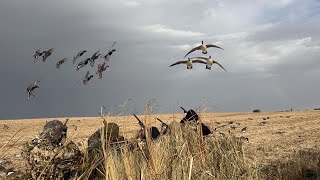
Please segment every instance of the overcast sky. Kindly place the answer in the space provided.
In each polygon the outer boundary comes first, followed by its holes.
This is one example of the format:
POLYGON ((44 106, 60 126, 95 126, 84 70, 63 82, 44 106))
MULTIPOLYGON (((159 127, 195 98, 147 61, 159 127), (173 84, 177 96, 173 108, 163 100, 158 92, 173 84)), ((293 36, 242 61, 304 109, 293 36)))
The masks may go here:
MULTIPOLYGON (((266 111, 275 111, 289 109, 312 109, 320 106, 320 2, 316 0, 240 0, 174 0, 98 0, 86 1, 82 0, 54 1, 32 0, 6 0, 0 2, 0 74, 2 81, 0 99, 0 119, 74 116, 96 116, 101 105, 105 105, 114 115, 124 110, 114 107, 129 98, 133 99, 127 113, 134 111, 139 114, 143 113, 143 105, 153 98, 154 113, 163 113, 182 112, 177 107, 195 108, 204 103, 212 112, 251 111, 256 108, 266 111), (88 66, 76 72, 72 59, 81 49, 89 51, 77 61, 85 59, 98 50, 105 53, 111 46, 114 40, 119 42, 114 46, 117 50, 111 58, 110 66, 104 74, 103 79, 94 78, 84 87, 81 80, 88 69, 94 74, 98 65, 93 68, 88 66), (195 64, 192 70, 187 70, 185 65, 167 67, 178 60, 183 60, 184 55, 193 47, 199 44, 202 40, 206 43, 213 43, 226 49, 209 49, 208 54, 223 65, 229 72, 225 72, 216 65, 210 71, 205 69, 205 65, 195 64), (44 62, 33 63, 33 54, 38 48, 45 49, 54 48, 54 54, 44 62), (27 100, 26 87, 35 80, 40 80, 39 87, 35 92, 35 98, 30 101, 27 100), (69 61, 58 69, 55 68, 56 61, 66 57, 69 61)), ((202 55, 201 52, 193 52, 189 57, 202 55)), ((99 58, 99 64, 104 60, 99 58)))

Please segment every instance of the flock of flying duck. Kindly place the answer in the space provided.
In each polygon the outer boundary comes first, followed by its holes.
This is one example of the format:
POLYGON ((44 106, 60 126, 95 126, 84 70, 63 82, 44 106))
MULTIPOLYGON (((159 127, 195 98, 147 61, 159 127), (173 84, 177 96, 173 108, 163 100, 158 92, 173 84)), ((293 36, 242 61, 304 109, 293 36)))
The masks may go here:
MULTIPOLYGON (((98 64, 98 69, 96 73, 99 77, 97 78, 101 79, 103 73, 109 66, 108 64, 110 56, 117 50, 113 49, 113 48, 116 43, 116 40, 110 49, 105 56, 101 56, 100 51, 95 52, 92 56, 78 63, 76 69, 77 71, 85 66, 90 63, 90 67, 94 67, 96 60, 101 57, 105 59, 102 64, 98 64)), ((221 64, 214 60, 210 57, 196 57, 188 58, 188 60, 178 61, 173 64, 168 67, 170 67, 181 64, 186 64, 188 69, 192 69, 193 63, 197 63, 206 64, 206 69, 211 70, 213 64, 216 64, 226 71, 226 70, 221 64)), ((33 57, 34 57, 34 63, 37 63, 40 56, 42 56, 42 61, 45 62, 48 57, 51 56, 53 52, 53 48, 49 49, 42 52, 39 48, 35 53, 33 57)), ((212 47, 222 49, 222 48, 216 45, 210 44, 204 44, 202 40, 202 44, 190 50, 184 57, 184 58, 194 51, 201 50, 203 54, 208 54, 207 49, 212 47)), ((39 81, 34 81, 27 89, 28 101, 34 96, 33 91, 39 87, 38 85, 39 81)), ((86 85, 94 77, 88 70, 83 80, 83 84, 86 85)), ((82 49, 73 59, 73 64, 75 64, 78 58, 82 57, 87 51, 82 49)), ((58 68, 67 61, 67 58, 64 58, 56 63, 56 68, 58 68)))
MULTIPOLYGON (((76 67, 77 71, 82 68, 86 66, 88 63, 92 67, 94 67, 95 63, 95 61, 99 58, 103 58, 104 60, 102 64, 98 64, 98 67, 96 73, 97 74, 99 79, 101 79, 104 71, 109 67, 108 63, 110 59, 110 56, 117 50, 113 48, 115 46, 116 42, 115 40, 110 50, 103 56, 100 52, 100 50, 96 52, 90 57, 84 60, 79 62, 76 67)), ((34 60, 34 63, 37 63, 40 57, 42 57, 42 61, 45 62, 49 56, 50 57, 53 53, 55 49, 52 48, 41 52, 41 49, 38 49, 33 56, 34 60)), ((34 96, 33 91, 38 88, 39 88, 38 83, 41 81, 35 81, 30 85, 28 86, 27 90, 27 94, 28 100, 31 100, 34 96)), ((82 80, 83 84, 85 85, 94 77, 88 70, 84 77, 82 80)), ((87 51, 83 50, 76 54, 76 55, 73 59, 73 64, 75 64, 78 58, 82 57, 87 51)), ((56 68, 58 68, 68 60, 67 58, 63 58, 56 63, 56 68)))

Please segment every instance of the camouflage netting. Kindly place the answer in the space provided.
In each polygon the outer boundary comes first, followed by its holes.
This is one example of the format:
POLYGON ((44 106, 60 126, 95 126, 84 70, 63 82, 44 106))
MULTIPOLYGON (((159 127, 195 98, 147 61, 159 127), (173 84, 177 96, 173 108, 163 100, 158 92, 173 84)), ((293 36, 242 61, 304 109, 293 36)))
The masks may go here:
POLYGON ((27 176, 33 179, 39 178, 41 175, 40 179, 69 179, 80 175, 76 174, 79 172, 83 161, 83 155, 78 146, 74 142, 66 140, 67 130, 66 122, 65 124, 57 120, 54 120, 47 123, 44 127, 43 132, 39 134, 36 138, 26 143, 23 149, 23 157, 26 163, 27 167, 27 176))

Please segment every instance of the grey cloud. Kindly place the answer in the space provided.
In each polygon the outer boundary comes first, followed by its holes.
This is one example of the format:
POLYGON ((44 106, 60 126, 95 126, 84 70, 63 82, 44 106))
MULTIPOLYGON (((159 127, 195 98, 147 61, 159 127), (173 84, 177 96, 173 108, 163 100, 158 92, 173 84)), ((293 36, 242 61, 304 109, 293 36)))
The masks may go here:
MULTIPOLYGON (((142 31, 142 27, 160 24, 173 30, 205 33, 209 37, 217 35, 236 34, 265 23, 255 19, 261 12, 255 3, 245 4, 226 2, 219 6, 219 1, 195 0, 187 0, 182 6, 180 1, 138 1, 139 5, 129 7, 119 1, 64 1, 12 0, 0 2, 0 52, 1 56, 0 71, 3 85, 0 90, 1 108, 0 119, 73 116, 90 116, 97 115, 101 105, 111 106, 122 103, 128 98, 133 98, 137 113, 142 113, 144 104, 151 99, 156 98, 158 102, 157 113, 171 113, 175 107, 175 112, 180 112, 178 108, 181 104, 189 108, 196 108, 203 101, 207 102, 212 111, 250 111, 254 108, 271 111, 293 106, 297 108, 310 107, 320 100, 315 98, 320 87, 303 80, 315 81, 318 74, 316 63, 317 53, 302 55, 295 57, 285 56, 283 61, 276 62, 274 66, 266 66, 266 72, 257 71, 257 67, 265 67, 246 55, 264 53, 271 56, 273 52, 271 43, 279 44, 280 34, 290 34, 286 39, 299 39, 311 36, 313 42, 318 42, 317 21, 316 17, 302 25, 301 32, 292 30, 291 24, 285 23, 270 29, 239 39, 220 40, 225 51, 210 50, 208 55, 212 55, 227 68, 228 74, 216 67, 211 71, 205 70, 203 66, 197 66, 191 71, 187 71, 185 67, 180 66, 169 68, 170 63, 182 59, 187 50, 171 47, 186 44, 192 46, 201 41, 202 37, 176 37, 165 33, 159 34, 142 31), (71 62, 74 55, 81 50, 87 49, 88 53, 83 58, 89 56, 97 50, 106 51, 117 39, 116 52, 111 56, 110 67, 101 80, 94 78, 85 88, 80 81, 88 69, 93 72, 97 69, 87 67, 77 72, 71 62), (54 54, 44 63, 33 64, 32 54, 39 48, 55 48, 54 54), (26 101, 26 88, 33 80, 40 80, 40 88, 35 92, 36 98, 31 101, 26 101), (70 60, 59 69, 55 69, 55 63, 66 56, 70 60), (203 11, 211 8, 216 9, 217 17, 208 17, 203 11), (242 13, 242 11, 257 7, 258 11, 242 13), (297 75, 306 70, 311 70, 301 76, 297 75), (294 86, 296 81, 302 84, 298 87, 294 86), (303 91, 309 91, 307 96, 303 91), (228 11, 234 14, 229 16, 228 11), (256 51, 251 49, 257 47, 256 51), (301 62, 300 58, 306 60, 301 62)), ((213 43, 218 40, 203 38, 213 43)), ((203 55, 196 51, 192 56, 203 55)))

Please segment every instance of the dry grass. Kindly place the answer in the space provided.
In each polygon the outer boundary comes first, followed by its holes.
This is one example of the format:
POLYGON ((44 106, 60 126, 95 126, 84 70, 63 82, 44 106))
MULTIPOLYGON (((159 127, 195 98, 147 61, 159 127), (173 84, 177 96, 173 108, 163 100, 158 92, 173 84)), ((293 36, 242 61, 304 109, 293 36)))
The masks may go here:
POLYGON ((105 179, 195 179, 258 179, 258 172, 246 162, 244 156, 242 142, 237 138, 233 136, 219 137, 221 138, 208 137, 204 138, 193 130, 181 130, 170 135, 162 136, 159 140, 155 141, 148 140, 144 143, 131 142, 127 142, 120 146, 112 146, 107 143, 108 139, 102 138, 103 144, 102 152, 96 154, 97 160, 92 163, 93 168, 89 168, 85 173, 85 178, 92 179, 97 177, 105 179), (92 175, 94 167, 99 169, 97 173, 92 175))
MULTIPOLYGON (((99 174, 110 179, 183 179, 304 179, 319 179, 320 119, 320 111, 302 111, 298 112, 252 113, 203 113, 199 114, 202 121, 212 129, 226 123, 226 126, 218 130, 228 136, 220 137, 218 132, 214 132, 214 137, 204 140, 197 134, 188 133, 184 136, 165 136, 156 142, 147 141, 144 147, 136 146, 133 152, 131 142, 125 144, 119 152, 110 147, 104 148, 103 159, 96 160, 96 164, 103 163, 100 170, 99 174), (241 144, 235 137, 245 136, 249 138, 249 143, 241 144), (230 121, 242 123, 234 129, 230 128, 230 121), (239 130, 244 127, 249 127, 245 134, 239 130), (259 125, 263 120, 268 124, 264 126, 259 125), (143 147, 144 151, 139 150, 143 147)), ((23 160, 16 156, 21 150, 22 144, 34 138, 42 129, 45 122, 52 119, 22 120, 8 120, 0 121, 0 147, 9 148, 5 153, 6 157, 12 160, 15 167, 20 170, 24 168, 23 160), (20 128, 24 128, 11 141, 10 139, 20 128), (10 144, 5 144, 10 140, 10 144)), ((77 144, 81 144, 80 149, 86 149, 86 142, 89 136, 101 127, 102 118, 70 118, 68 125, 68 138, 77 144), (72 129, 77 125, 77 130, 72 129)), ((135 121, 134 117, 107 117, 108 122, 115 122, 120 125, 120 131, 123 136, 130 139, 139 128, 135 121)), ((173 120, 179 121, 183 114, 175 114, 175 119, 170 115, 139 116, 145 121, 147 126, 153 125, 161 127, 155 118, 158 117, 167 123, 173 120)), ((89 177, 94 167, 84 163, 82 177, 89 177)), ((66 118, 57 118, 64 122, 66 118)))

